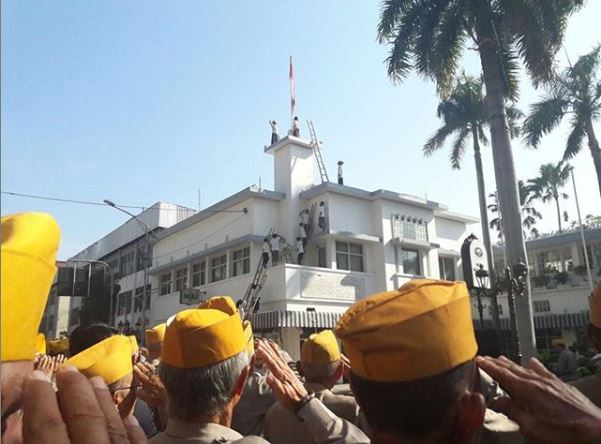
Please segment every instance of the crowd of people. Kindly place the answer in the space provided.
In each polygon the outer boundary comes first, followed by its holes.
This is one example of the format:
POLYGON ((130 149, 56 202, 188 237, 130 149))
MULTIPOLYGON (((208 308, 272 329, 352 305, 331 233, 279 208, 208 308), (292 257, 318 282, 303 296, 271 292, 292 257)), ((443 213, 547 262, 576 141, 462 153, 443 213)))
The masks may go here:
MULTIPOLYGON (((334 329, 313 333, 302 345, 299 362, 295 362, 276 342, 255 337, 251 323, 243 320, 231 296, 215 296, 195 307, 178 313, 167 322, 146 331, 145 346, 105 324, 83 325, 58 342, 43 341, 37 333, 53 276, 60 235, 59 227, 49 214, 24 213, 1 218, 2 247, 2 344, 1 354, 2 442, 11 443, 229 443, 507 443, 512 442, 576 443, 601 442, 601 375, 592 375, 575 386, 567 385, 534 358, 524 368, 506 358, 478 357, 469 296, 465 283, 420 279, 410 281, 397 290, 375 294, 358 301, 342 316, 334 329), (348 379, 349 385, 337 384, 348 379)), ((601 351, 601 286, 591 296, 591 324, 588 331, 592 346, 601 351)))

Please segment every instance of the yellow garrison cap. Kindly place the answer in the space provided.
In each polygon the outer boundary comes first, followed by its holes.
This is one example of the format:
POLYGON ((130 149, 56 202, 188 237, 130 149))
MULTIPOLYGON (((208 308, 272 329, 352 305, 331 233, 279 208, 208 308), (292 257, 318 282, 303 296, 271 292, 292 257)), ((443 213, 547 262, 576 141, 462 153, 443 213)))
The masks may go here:
POLYGON ((139 348, 138 342, 137 341, 136 336, 132 335, 131 335, 129 336, 128 336, 130 343, 130 350, 132 355, 138 352, 139 348))
POLYGON ((148 345, 159 344, 163 342, 166 328, 166 324, 162 323, 157 325, 154 327, 145 331, 146 344, 148 345))
POLYGON ((53 217, 45 213, 23 213, 4 216, 1 220, 1 361, 32 360, 36 351, 36 337, 56 268, 55 261, 60 238, 60 229, 53 217))
POLYGON ((407 381, 435 375, 449 370, 474 358, 477 348, 473 327, 469 296, 465 283, 420 279, 416 279, 405 284, 397 290, 375 294, 361 300, 348 309, 337 324, 336 335, 342 339, 345 351, 351 362, 352 371, 359 376, 373 381, 407 381))
POLYGON ((247 339, 239 314, 231 298, 219 297, 214 301, 210 300, 195 309, 190 309, 179 312, 167 327, 164 340, 163 351, 163 362, 168 365, 179 368, 191 368, 202 367, 218 363, 230 358, 246 349, 247 339), (230 309, 233 303, 234 311, 230 309))
POLYGON ((308 340, 305 341, 301 349, 301 361, 310 364, 324 364, 333 362, 340 359, 340 350, 335 336, 332 330, 324 330, 319 333, 311 334, 308 340))
POLYGON ((132 357, 132 343, 129 337, 121 335, 114 335, 86 349, 67 360, 65 365, 72 365, 79 369, 86 377, 101 376, 107 384, 111 384, 133 372, 132 357))
POLYGON ((598 328, 601 328, 601 283, 599 283, 589 297, 590 313, 590 320, 593 325, 598 328))
POLYGON ((69 350, 69 338, 61 338, 63 339, 48 340, 47 344, 48 352, 56 354, 68 354, 69 350))
POLYGON ((46 354, 46 339, 44 334, 43 333, 39 333, 36 337, 36 343, 35 347, 36 349, 36 353, 45 354, 46 354))

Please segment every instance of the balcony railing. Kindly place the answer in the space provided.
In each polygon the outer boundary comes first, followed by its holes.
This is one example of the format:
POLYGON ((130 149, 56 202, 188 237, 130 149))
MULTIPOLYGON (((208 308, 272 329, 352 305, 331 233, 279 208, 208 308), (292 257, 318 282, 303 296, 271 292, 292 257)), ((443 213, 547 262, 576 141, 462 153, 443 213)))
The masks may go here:
POLYGON ((427 223, 423 219, 405 215, 396 214, 391 217, 393 238, 414 240, 428 242, 427 223))

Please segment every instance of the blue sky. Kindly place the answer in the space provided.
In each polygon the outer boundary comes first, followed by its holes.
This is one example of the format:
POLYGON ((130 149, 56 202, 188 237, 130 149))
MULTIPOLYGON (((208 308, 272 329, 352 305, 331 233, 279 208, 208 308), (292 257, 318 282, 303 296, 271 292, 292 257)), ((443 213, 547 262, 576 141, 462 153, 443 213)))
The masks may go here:
MULTIPOLYGON (((351 1, 255 2, 137 1, 2 1, 1 190, 100 201, 106 198, 118 203, 146 206, 160 200, 196 207, 200 187, 203 208, 255 182, 271 189, 273 181, 272 158, 262 152, 270 136, 269 119, 287 122, 289 111, 288 56, 295 58, 298 112, 301 120, 313 119, 319 138, 325 142, 323 156, 332 175, 337 160, 345 160, 345 183, 370 190, 383 188, 427 197, 448 204, 452 210, 478 216, 478 207, 473 159, 469 150, 460 171, 451 170, 446 149, 431 158, 424 158, 420 148, 439 124, 435 116, 437 101, 433 84, 415 77, 396 87, 388 80, 383 62, 388 49, 375 41, 379 9, 377 2, 351 1)), ((42 201, 2 195, 2 214, 31 210, 52 212, 62 227, 63 239, 59 257, 65 259, 125 221, 127 217, 111 208, 42 201)), ((601 40, 598 25, 601 2, 589 1, 587 7, 571 20, 564 47, 572 60, 601 40)), ((513 143, 519 178, 533 177, 541 163, 560 160, 567 130, 563 127, 544 139, 538 152, 513 143)), ((573 163, 576 168, 582 212, 601 214, 601 205, 590 155, 586 146, 573 163)), ((520 103, 523 110, 539 95, 524 77, 520 103)), ((539 225, 542 230, 555 229, 554 206, 538 204, 546 219, 539 225)), ((473 51, 467 51, 462 64, 466 72, 477 73, 480 65, 473 51)), ((488 192, 495 190, 490 151, 484 150, 488 192)), ((562 204, 573 219, 577 215, 572 197, 562 204)))

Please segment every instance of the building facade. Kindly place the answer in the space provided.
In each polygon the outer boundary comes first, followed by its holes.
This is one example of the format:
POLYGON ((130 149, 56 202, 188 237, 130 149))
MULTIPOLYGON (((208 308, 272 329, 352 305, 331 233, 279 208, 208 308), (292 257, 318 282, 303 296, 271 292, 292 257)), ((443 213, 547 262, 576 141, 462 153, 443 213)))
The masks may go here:
POLYGON ((200 290, 204 296, 229 295, 238 301, 245 294, 260 264, 264 239, 273 232, 280 236, 280 262, 276 265, 268 264, 266 278, 260 290, 260 305, 252 320, 254 330, 259 334, 275 336, 294 358, 299 356, 300 340, 317 329, 332 328, 345 310, 357 300, 375 292, 396 289, 409 279, 420 277, 461 279, 460 247, 472 224, 477 223, 478 219, 454 213, 442 204, 413 196, 382 190, 372 192, 334 183, 322 183, 317 174, 315 154, 311 145, 302 139, 288 136, 264 150, 274 159, 274 191, 249 187, 158 233, 153 249, 151 300, 149 318, 151 324, 163 322, 178 311, 189 307, 180 303, 182 292, 191 289, 200 290), (297 242, 303 222, 307 238, 303 262, 299 265, 297 242), (304 220, 301 213, 307 210, 308 215, 304 220))

